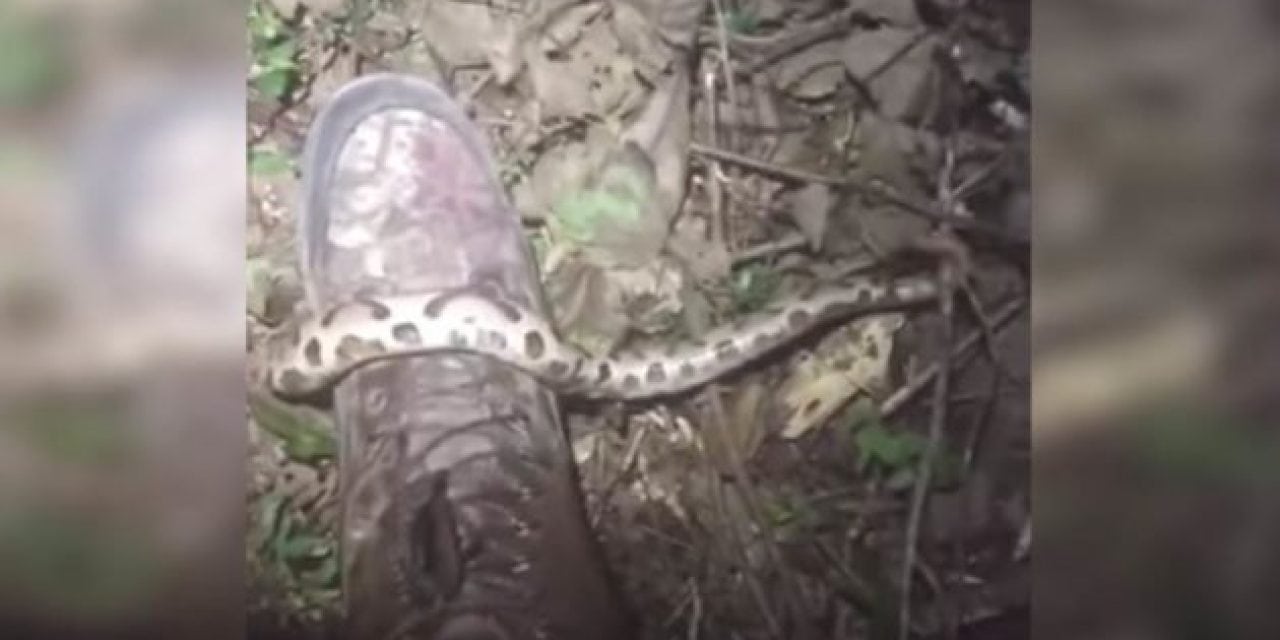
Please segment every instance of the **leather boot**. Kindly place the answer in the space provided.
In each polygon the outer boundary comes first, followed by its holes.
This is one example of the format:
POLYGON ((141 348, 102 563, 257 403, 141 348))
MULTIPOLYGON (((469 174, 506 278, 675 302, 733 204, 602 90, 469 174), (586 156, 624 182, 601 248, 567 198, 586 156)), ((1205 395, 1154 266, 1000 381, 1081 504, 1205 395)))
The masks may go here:
MULTIPOLYGON (((453 353, 388 360, 354 371, 333 392, 341 439, 343 583, 351 638, 512 639, 599 639, 632 637, 632 625, 586 519, 574 465, 552 394, 528 375, 483 355, 453 353)), ((362 77, 339 91, 318 115, 309 134, 303 158, 303 209, 298 227, 308 302, 317 311, 360 296, 475 289, 544 313, 539 281, 516 213, 505 200, 480 134, 448 97, 429 83, 397 75, 362 77)))

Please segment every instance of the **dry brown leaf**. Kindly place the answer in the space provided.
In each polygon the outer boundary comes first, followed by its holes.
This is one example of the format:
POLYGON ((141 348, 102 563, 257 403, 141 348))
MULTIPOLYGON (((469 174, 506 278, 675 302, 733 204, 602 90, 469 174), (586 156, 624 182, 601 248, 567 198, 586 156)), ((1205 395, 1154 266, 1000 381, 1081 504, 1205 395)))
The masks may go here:
POLYGON ((708 459, 716 468, 726 473, 734 473, 737 467, 737 461, 746 462, 752 458, 764 438, 765 426, 761 410, 766 398, 765 387, 758 382, 742 385, 740 392, 734 394, 727 403, 725 415, 718 415, 711 410, 706 413, 701 434, 708 459))
POLYGON ((301 5, 308 7, 311 12, 323 14, 336 14, 344 8, 345 4, 345 0, 271 0, 271 3, 282 16, 289 17, 293 16, 298 6, 301 5))
POLYGON ((686 55, 692 47, 708 4, 708 0, 620 0, 614 4, 613 27, 625 51, 635 61, 642 76, 649 80, 653 80, 671 65, 676 58, 686 55))
POLYGON ((689 270, 694 279, 699 282, 723 282, 729 275, 732 264, 731 255, 723 242, 710 242, 706 219, 692 216, 683 216, 677 221, 667 242, 667 248, 680 259, 689 270))
POLYGON ((591 353, 603 356, 620 346, 629 333, 654 334, 669 332, 673 320, 682 314, 684 301, 681 294, 686 289, 684 277, 670 261, 657 260, 640 268, 629 269, 614 267, 607 269, 589 261, 580 253, 573 253, 558 261, 545 280, 548 299, 556 315, 557 324, 570 340, 591 353))
POLYGON ((859 237, 863 247, 870 251, 872 255, 883 257, 893 255, 902 250, 910 247, 930 230, 932 224, 926 219, 903 212, 900 208, 892 205, 877 205, 859 209, 857 216, 857 227, 860 232, 859 237))
POLYGON ((915 195, 929 195, 921 192, 916 178, 917 170, 928 171, 937 166, 941 147, 935 135, 926 131, 915 129, 869 112, 861 118, 856 132, 857 156, 855 176, 865 179, 878 179, 901 191, 915 195))
POLYGON ((542 108, 543 117, 575 117, 590 113, 602 119, 621 118, 627 113, 629 105, 643 95, 643 90, 634 79, 635 65, 628 56, 620 55, 620 44, 607 25, 600 23, 592 23, 585 28, 573 46, 562 52, 529 49, 526 56, 536 97, 542 108))
POLYGON ((854 0, 849 7, 897 26, 911 27, 920 25, 920 19, 916 9, 914 0, 854 0))
POLYGON ((578 68, 569 62, 551 59, 541 54, 530 59, 529 64, 529 77, 533 85, 536 98, 541 108, 541 114, 544 118, 575 117, 591 113, 594 107, 587 89, 587 77, 578 72, 578 68))
POLYGON ((604 4, 592 2, 570 8, 549 23, 540 38, 540 53, 547 53, 566 50, 577 42, 582 36, 587 24, 597 17, 604 8, 604 4))
POLYGON ((354 51, 348 50, 337 54, 330 65, 320 69, 312 81, 311 90, 311 102, 315 105, 327 100, 338 90, 358 75, 358 57, 354 51))
POLYGON ((706 0, 648 0, 654 5, 658 31, 665 42, 674 47, 686 50, 691 49, 695 43, 699 27, 710 3, 706 0))
POLYGON ((824 340, 815 351, 825 355, 805 359, 792 372, 782 387, 783 402, 790 416, 781 434, 786 439, 798 438, 826 421, 851 399, 864 391, 881 389, 886 382, 894 332, 905 322, 901 314, 886 314, 858 320, 824 340))
POLYGON ((789 216, 797 225, 814 251, 821 250, 827 229, 829 217, 835 201, 831 188, 826 185, 811 183, 790 194, 790 205, 787 210, 789 216))
POLYGON ((683 312, 684 293, 687 289, 683 272, 670 259, 659 259, 638 269, 615 269, 608 274, 621 290, 631 328, 642 334, 657 335, 669 332, 674 322, 683 312))
POLYGON ((839 43, 839 56, 849 73, 856 78, 865 81, 870 75, 883 67, 904 49, 914 38, 913 31, 892 27, 885 27, 877 29, 855 32, 839 43))
POLYGON ((417 3, 413 13, 405 16, 406 20, 418 26, 422 34, 422 38, 436 54, 453 65, 465 65, 481 63, 488 60, 485 45, 496 37, 488 9, 484 5, 478 4, 431 2, 417 3))
POLYGON ((621 136, 623 141, 633 143, 645 152, 654 166, 658 198, 657 203, 662 213, 664 225, 674 218, 683 200, 687 178, 688 157, 687 152, 691 136, 690 99, 690 80, 686 71, 678 70, 661 79, 643 110, 621 136))
POLYGON ((841 43, 843 63, 850 74, 866 84, 879 105, 879 112, 889 118, 904 120, 917 115, 927 102, 936 72, 932 54, 935 41, 931 37, 917 43, 917 31, 893 27, 883 27, 872 31, 863 31, 852 35, 841 43))
POLYGON ((840 41, 829 40, 814 44, 782 59, 771 69, 776 87, 800 99, 813 100, 824 98, 833 94, 837 86, 844 80, 845 72, 843 67, 844 47, 840 41))
POLYGON ((607 353, 625 336, 629 328, 629 321, 623 310, 621 290, 611 281, 600 267, 586 262, 574 256, 561 261, 546 277, 546 292, 549 305, 555 314, 557 325, 568 339, 592 353, 607 353))
POLYGON ((494 78, 499 86, 509 86, 524 68, 526 61, 524 53, 525 34, 521 28, 521 24, 516 18, 501 15, 496 17, 491 17, 491 26, 488 39, 484 41, 484 54, 494 74, 494 78))
MULTIPOLYGON (((520 13, 500 11, 491 11, 486 5, 478 5, 486 11, 490 26, 488 37, 480 41, 484 46, 484 52, 499 86, 509 86, 532 59, 537 55, 543 35, 549 27, 550 21, 567 13, 567 9, 581 0, 545 0, 536 4, 536 10, 531 13, 520 13)), ((455 3, 436 3, 448 5, 447 11, 453 11, 455 3)))
POLYGON ((611 27, 626 54, 635 61, 641 77, 652 80, 657 77, 670 65, 671 57, 668 48, 663 42, 655 24, 645 12, 644 2, 633 2, 621 1, 615 3, 611 27))
POLYGON ((779 0, 747 0, 739 6, 746 15, 754 16, 760 23, 771 23, 779 21, 791 10, 790 3, 779 0))
POLYGON ((551 149, 539 156, 527 180, 522 183, 528 191, 517 191, 517 204, 523 216, 536 219, 544 219, 551 211, 557 201, 572 190, 581 188, 586 182, 592 170, 598 167, 605 157, 609 143, 608 136, 597 127, 591 127, 584 141, 574 141, 551 149))
POLYGON ((767 396, 764 385, 757 382, 746 386, 733 397, 731 411, 731 424, 735 429, 739 453, 743 462, 752 459, 764 438, 766 426, 762 409, 767 396))
POLYGON ((714 326, 715 310, 706 296, 694 283, 686 281, 680 293, 681 309, 681 320, 686 335, 694 336, 706 334, 714 326))

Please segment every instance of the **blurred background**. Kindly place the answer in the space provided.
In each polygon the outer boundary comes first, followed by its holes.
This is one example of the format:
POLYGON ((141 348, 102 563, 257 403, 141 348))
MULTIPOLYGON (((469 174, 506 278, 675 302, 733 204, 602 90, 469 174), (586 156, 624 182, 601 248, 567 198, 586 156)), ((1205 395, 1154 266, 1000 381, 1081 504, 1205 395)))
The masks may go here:
MULTIPOLYGON (((1275 638, 1280 625, 1269 606, 1280 592, 1280 444, 1276 432, 1280 358, 1277 181, 1280 93, 1276 70, 1280 8, 1264 0, 1038 0, 1033 7, 1034 356, 1035 636, 1047 638, 1275 638)), ((193 0, 8 0, 0 3, 0 573, 0 625, 6 637, 236 637, 241 634, 244 485, 244 6, 193 0)))
POLYGON ((0 568, 0 635, 7 637, 238 637, 243 633, 242 602, 244 413, 243 390, 244 47, 243 10, 232 3, 114 0, 0 1, 0 568))
POLYGON ((1274 2, 1170 0, 1038 1, 1033 10, 1033 209, 1034 213, 1033 372, 1034 506, 1036 533, 1033 627, 1038 638, 1280 638, 1280 623, 1269 607, 1280 593, 1280 443, 1277 439, 1280 341, 1276 320, 1280 226, 1276 197, 1279 106, 1276 67, 1280 12, 1274 2))

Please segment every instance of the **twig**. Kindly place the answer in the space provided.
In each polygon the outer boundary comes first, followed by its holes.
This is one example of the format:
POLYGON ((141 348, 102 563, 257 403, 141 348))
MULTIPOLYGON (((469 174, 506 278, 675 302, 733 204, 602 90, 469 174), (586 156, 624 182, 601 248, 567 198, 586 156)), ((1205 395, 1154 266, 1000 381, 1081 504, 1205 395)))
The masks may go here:
POLYGON ((773 255, 802 249, 808 246, 808 240, 801 234, 797 232, 789 232, 781 238, 742 250, 733 254, 731 259, 733 264, 737 265, 773 255))
POLYGON ((899 61, 928 37, 930 31, 925 29, 917 33, 907 42, 876 66, 863 77, 859 78, 860 82, 869 83, 888 70, 891 66, 899 61))
MULTIPOLYGON (((962 245, 950 252, 944 252, 938 266, 938 278, 940 286, 939 309, 942 318, 941 343, 946 346, 938 358, 927 445, 919 462, 911 499, 906 535, 902 573, 898 633, 899 640, 907 640, 910 634, 912 582, 917 564, 918 542, 925 503, 929 495, 935 463, 942 446, 942 432, 947 420, 949 406, 951 362, 952 355, 950 346, 954 338, 954 294, 958 283, 966 282, 971 268, 966 249, 962 245)), ((938 199, 947 211, 953 211, 957 196, 953 186, 956 157, 953 147, 948 143, 938 182, 938 199)), ((945 241, 953 238, 951 225, 943 223, 937 231, 937 237, 945 241)), ((984 323, 980 334, 990 339, 989 327, 984 323)))
POLYGON ((468 88, 464 94, 458 97, 458 101, 464 110, 470 111, 478 95, 492 82, 496 79, 496 73, 490 68, 480 77, 472 87, 468 88))
MULTIPOLYGON (((738 94, 728 44, 728 30, 722 0, 712 0, 712 5, 717 25, 717 37, 719 48, 720 65, 725 79, 727 92, 726 96, 728 105, 732 108, 736 108, 738 104, 738 94)), ((709 73, 712 92, 712 109, 715 110, 714 73, 709 73)), ((732 149, 735 145, 734 136, 730 135, 729 145, 732 149)))
POLYGON ((686 640, 696 640, 699 634, 699 629, 701 625, 703 610, 702 601, 696 581, 690 577, 690 583, 692 603, 692 614, 686 632, 686 640))
MULTIPOLYGON (((728 43, 728 28, 721 0, 712 0, 712 6, 716 17, 720 68, 725 79, 726 91, 725 100, 730 113, 735 121, 741 120, 736 111, 739 99, 728 43)), ((728 175, 718 163, 713 163, 711 175, 713 200, 714 226, 714 245, 728 247, 733 237, 730 227, 731 215, 726 215, 726 203, 723 190, 733 176, 728 175)), ((709 71, 706 77, 708 110, 711 118, 710 131, 718 145, 720 136, 719 97, 716 92, 715 71, 709 71)), ((726 133, 726 143, 731 148, 737 148, 738 134, 733 128, 727 128, 726 133)))
MULTIPOLYGON (((761 614, 764 619, 768 629, 769 637, 779 639, 783 637, 780 625, 767 597, 754 572, 750 570, 750 559, 747 553, 745 541, 741 537, 737 528, 730 524, 729 529, 733 538, 733 544, 744 569, 743 574, 748 589, 755 600, 761 614)), ((707 467, 708 482, 712 483, 715 500, 722 523, 729 521, 729 515, 724 503, 723 487, 716 473, 713 465, 708 462, 707 467)))
MULTIPOLYGON (((933 464, 940 450, 942 429, 946 421, 951 361, 951 349, 944 349, 937 362, 938 373, 935 379, 928 439, 927 445, 919 463, 912 494, 906 534, 906 541, 901 579, 901 594, 899 603, 898 640, 907 640, 910 634, 911 614, 911 590, 916 563, 917 549, 924 504, 932 481, 933 464)), ((952 293, 956 276, 954 265, 944 260, 939 268, 941 289, 939 299, 940 312, 943 317, 941 343, 952 344, 954 304, 952 293)))
POLYGON ((960 288, 966 302, 976 319, 983 337, 983 345, 988 357, 992 364, 997 379, 1003 378, 1018 381, 1016 377, 998 356, 992 324, 973 286, 966 280, 960 283, 960 288))
POLYGON ((877 181, 864 182, 850 178, 842 178, 779 165, 740 154, 694 142, 688 146, 691 152, 705 157, 738 164, 777 178, 798 182, 823 184, 839 188, 843 188, 886 201, 907 211, 933 221, 950 225, 957 229, 975 232, 1006 245, 1023 245, 1025 241, 1012 237, 997 226, 972 218, 958 216, 915 197, 902 194, 877 181))
POLYGON ((846 10, 834 16, 827 17, 816 23, 804 25, 792 33, 777 36, 774 40, 777 46, 763 54, 744 68, 744 73, 751 74, 758 72, 776 61, 819 42, 842 35, 849 30, 849 23, 854 15, 854 10, 846 10))
POLYGON ((823 184, 834 186, 844 186, 846 182, 844 179, 805 171, 775 164, 730 151, 701 144, 693 141, 689 146, 690 151, 699 155, 709 158, 733 163, 773 176, 800 182, 807 182, 823 184))
POLYGON ((660 627, 661 629, 669 626, 673 623, 678 620, 679 616, 683 613, 685 608, 691 604, 692 598, 692 592, 693 578, 691 577, 686 581, 690 586, 685 589, 686 595, 681 598, 676 605, 666 617, 660 627))
POLYGON ((624 456, 621 468, 599 495, 595 511, 591 516, 592 528, 599 527, 600 518, 613 494, 625 479, 629 477, 637 464, 640 447, 649 434, 649 429, 639 429, 631 441, 624 456))
MULTIPOLYGON (((883 402, 878 409, 881 417, 888 418, 897 413, 937 376, 940 366, 935 362, 912 378, 883 402)), ((1005 305, 990 318, 993 331, 997 332, 1023 310, 1027 302, 1026 298, 1019 298, 1005 305)), ((953 365, 961 362, 983 337, 981 330, 973 330, 950 351, 953 365)))
MULTIPOLYGON (((727 235, 725 216, 724 172, 719 162, 713 160, 706 179, 707 192, 709 196, 712 215, 710 245, 715 246, 723 246, 727 235)), ((718 99, 715 89, 715 72, 707 72, 704 83, 707 94, 708 129, 712 138, 718 142, 719 138, 718 117, 718 99)))
MULTIPOLYGON (((734 478, 732 485, 738 494, 750 518, 758 525, 765 522, 756 492, 747 474, 745 463, 735 441, 730 435, 727 415, 717 388, 713 386, 707 393, 713 414, 712 421, 716 426, 723 448, 727 452, 734 478)), ((772 535, 765 537, 764 547, 784 583, 782 590, 794 617, 804 616, 805 612, 797 600, 796 582, 776 545, 772 535)), ((754 572, 747 571, 749 582, 755 583, 754 572)), ((760 526, 759 530, 770 531, 767 527, 760 526)), ((728 527, 736 533, 736 527, 728 527)), ((761 600, 765 601, 761 592, 761 600)))
MULTIPOLYGON (((947 421, 951 363, 951 348, 954 331, 954 293, 957 281, 968 278, 968 267, 963 246, 956 251, 942 253, 937 267, 940 290, 938 304, 942 321, 940 341, 945 346, 938 358, 938 374, 935 378, 927 444, 918 465, 912 493, 905 539, 904 557, 900 582, 901 593, 899 604, 898 640, 908 640, 912 621, 912 586, 917 563, 918 543, 924 506, 929 494, 935 462, 941 448, 942 432, 947 421)), ((953 202, 952 180, 955 163, 955 154, 948 148, 945 154, 938 183, 938 198, 949 211, 953 202)), ((936 237, 944 241, 952 237, 950 226, 943 223, 937 231, 936 237)))

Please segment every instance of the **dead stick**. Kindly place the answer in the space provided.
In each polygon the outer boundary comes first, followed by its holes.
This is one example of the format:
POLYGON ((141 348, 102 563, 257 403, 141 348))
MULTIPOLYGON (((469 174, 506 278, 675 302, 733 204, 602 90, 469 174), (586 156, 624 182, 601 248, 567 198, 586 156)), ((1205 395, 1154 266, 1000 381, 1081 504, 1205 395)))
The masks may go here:
MULTIPOLYGON (((901 594, 899 604, 899 640, 907 640, 910 634, 911 616, 911 589, 916 563, 917 549, 924 504, 931 484, 935 460, 941 448, 941 437, 947 414, 947 401, 949 392, 951 349, 944 349, 938 360, 938 372, 934 382, 934 390, 927 445, 918 465, 918 471, 913 490, 906 534, 906 543, 901 580, 901 594)), ((951 344, 953 335, 955 266, 944 260, 940 267, 940 278, 942 286, 939 299, 940 311, 943 319, 941 343, 951 344)))
MULTIPOLYGON (((880 415, 886 419, 897 413, 937 376, 939 369, 939 364, 935 362, 911 379, 882 403, 879 408, 880 415)), ((998 331, 1021 312, 1026 304, 1026 298, 1018 298, 998 310, 990 319, 993 332, 998 331)), ((970 333, 952 349, 952 362, 957 363, 983 339, 983 332, 979 329, 970 333)))
POLYGON ((954 215, 917 198, 898 193, 883 184, 821 174, 775 164, 733 152, 694 142, 688 146, 691 152, 704 157, 740 165, 777 178, 798 182, 823 184, 838 188, 845 188, 886 201, 907 211, 936 222, 949 224, 956 228, 978 233, 1005 244, 1015 245, 1023 243, 996 226, 971 218, 954 215))

